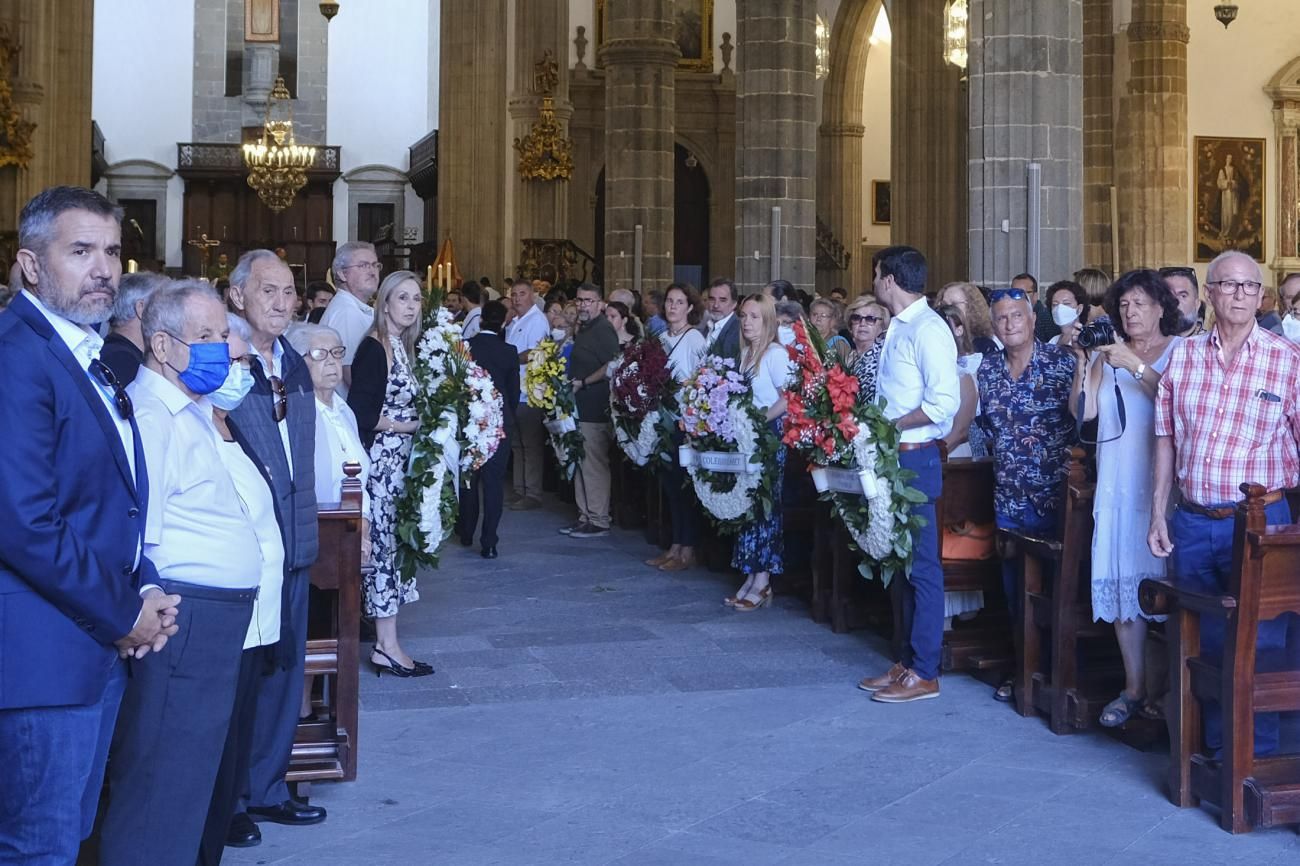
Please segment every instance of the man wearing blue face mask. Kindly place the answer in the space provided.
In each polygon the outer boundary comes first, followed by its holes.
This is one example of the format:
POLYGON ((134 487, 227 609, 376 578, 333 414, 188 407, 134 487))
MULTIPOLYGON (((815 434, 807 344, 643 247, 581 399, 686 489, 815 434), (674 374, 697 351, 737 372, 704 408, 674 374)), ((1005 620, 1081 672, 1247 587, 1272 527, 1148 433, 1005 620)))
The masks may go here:
POLYGON ((229 328, 221 301, 205 283, 183 280, 156 292, 144 309, 142 329, 147 349, 146 361, 128 391, 134 405, 151 484, 142 550, 157 568, 161 589, 186 597, 177 620, 186 641, 171 651, 133 661, 110 762, 111 799, 103 824, 100 862, 105 866, 138 863, 145 847, 158 863, 194 863, 231 718, 244 643, 262 573, 263 558, 254 522, 219 451, 223 446, 208 395, 221 390, 230 377, 229 328), (160 750, 184 752, 183 761, 160 761, 160 750))

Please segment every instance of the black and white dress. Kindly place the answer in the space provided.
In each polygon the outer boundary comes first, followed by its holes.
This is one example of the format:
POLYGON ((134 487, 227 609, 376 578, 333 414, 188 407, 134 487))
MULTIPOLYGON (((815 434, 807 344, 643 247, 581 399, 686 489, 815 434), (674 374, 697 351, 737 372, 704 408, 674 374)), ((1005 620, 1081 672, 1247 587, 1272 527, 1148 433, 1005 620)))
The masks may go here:
POLYGON ((404 582, 397 570, 397 504, 404 493, 407 469, 413 444, 412 435, 376 430, 379 418, 386 417, 398 422, 418 420, 414 402, 416 383, 403 345, 399 339, 389 336, 392 359, 390 367, 381 345, 371 336, 363 340, 354 360, 348 402, 356 414, 363 441, 368 443, 370 466, 366 484, 371 510, 370 536, 372 573, 363 578, 363 603, 366 614, 373 617, 395 617, 400 606, 420 599, 414 580, 404 582))

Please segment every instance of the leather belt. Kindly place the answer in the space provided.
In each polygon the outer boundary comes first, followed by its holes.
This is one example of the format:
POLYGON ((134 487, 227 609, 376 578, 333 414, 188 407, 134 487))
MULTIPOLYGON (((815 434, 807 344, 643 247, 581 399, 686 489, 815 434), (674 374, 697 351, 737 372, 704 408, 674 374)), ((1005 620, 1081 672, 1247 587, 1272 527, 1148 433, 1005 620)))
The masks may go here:
MULTIPOLYGON (((1236 512, 1236 505, 1213 508, 1205 507, 1189 501, 1183 501, 1180 506, 1193 513, 1215 520, 1220 520, 1233 517, 1236 512)), ((1275 490, 1264 495, 1261 500, 1262 505, 1267 506, 1282 500, 1283 491, 1275 490)))
POLYGON ((899 444, 899 451, 902 452, 917 450, 937 445, 937 440, 928 440, 923 442, 909 443, 905 442, 899 444))

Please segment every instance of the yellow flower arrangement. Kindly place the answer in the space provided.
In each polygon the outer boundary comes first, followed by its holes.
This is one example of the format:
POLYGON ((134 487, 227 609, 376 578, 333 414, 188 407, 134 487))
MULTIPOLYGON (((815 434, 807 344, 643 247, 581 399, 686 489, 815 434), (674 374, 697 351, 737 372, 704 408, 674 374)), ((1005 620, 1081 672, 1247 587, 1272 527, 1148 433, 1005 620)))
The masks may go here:
POLYGON ((525 370, 525 389, 528 406, 550 413, 556 408, 557 394, 564 383, 565 369, 565 362, 559 353, 559 346, 552 340, 544 339, 531 351, 525 370))

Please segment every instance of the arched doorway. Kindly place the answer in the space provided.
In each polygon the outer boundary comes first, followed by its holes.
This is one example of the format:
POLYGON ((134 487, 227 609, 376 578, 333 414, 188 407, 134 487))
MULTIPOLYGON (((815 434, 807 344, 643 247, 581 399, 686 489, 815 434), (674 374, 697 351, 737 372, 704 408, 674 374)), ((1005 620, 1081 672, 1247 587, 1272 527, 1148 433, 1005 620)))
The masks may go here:
MULTIPOLYGON (((674 158, 674 280, 690 282, 698 288, 705 282, 710 271, 711 185, 703 165, 685 146, 676 143, 674 158)), ((605 211, 606 201, 605 172, 603 167, 597 176, 595 192, 594 225, 594 255, 597 262, 604 262, 606 245, 605 226, 605 211)))
POLYGON ((697 158, 680 144, 675 146, 674 281, 684 281, 702 289, 710 271, 710 215, 711 201, 710 184, 703 167, 697 158))

